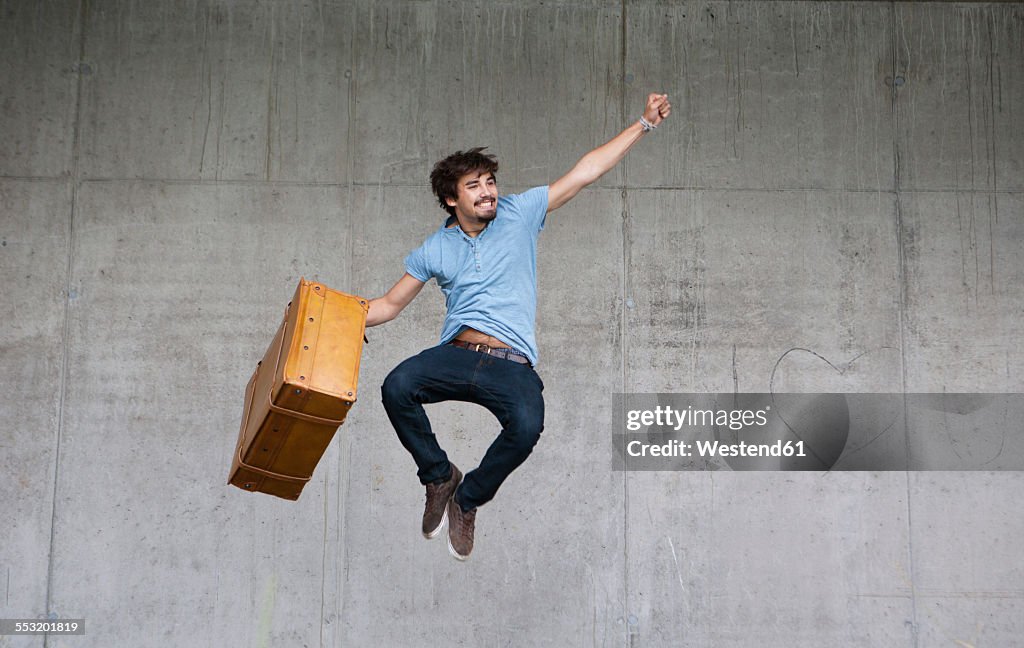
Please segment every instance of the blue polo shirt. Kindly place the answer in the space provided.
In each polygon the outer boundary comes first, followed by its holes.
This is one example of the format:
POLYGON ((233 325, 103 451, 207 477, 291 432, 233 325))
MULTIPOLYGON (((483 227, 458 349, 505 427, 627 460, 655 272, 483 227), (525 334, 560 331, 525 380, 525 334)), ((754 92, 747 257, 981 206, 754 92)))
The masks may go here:
POLYGON ((492 336, 525 353, 533 364, 537 363, 538 354, 535 339, 537 238, 544 225, 548 204, 548 186, 532 188, 521 194, 499 196, 495 218, 475 239, 463 232, 453 217, 405 259, 406 272, 424 283, 433 277, 446 298, 447 313, 440 339, 441 345, 449 342, 466 326, 492 336))

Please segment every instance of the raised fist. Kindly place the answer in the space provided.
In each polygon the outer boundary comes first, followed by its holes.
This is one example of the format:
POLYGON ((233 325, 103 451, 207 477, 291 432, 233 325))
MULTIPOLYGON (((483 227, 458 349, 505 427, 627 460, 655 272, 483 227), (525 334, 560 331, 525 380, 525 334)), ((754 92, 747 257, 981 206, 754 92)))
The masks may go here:
POLYGON ((648 95, 647 101, 643 116, 646 120, 655 126, 657 126, 668 117, 671 111, 671 105, 668 100, 668 95, 652 93, 648 95))

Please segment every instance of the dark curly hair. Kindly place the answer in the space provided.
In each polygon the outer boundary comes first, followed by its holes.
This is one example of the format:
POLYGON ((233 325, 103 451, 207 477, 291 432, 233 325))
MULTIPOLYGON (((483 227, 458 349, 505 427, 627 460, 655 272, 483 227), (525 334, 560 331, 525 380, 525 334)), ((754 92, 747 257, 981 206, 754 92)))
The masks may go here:
POLYGON ((493 155, 482 153, 488 147, 477 147, 464 151, 458 151, 439 161, 435 164, 430 175, 431 187, 439 202, 440 206, 448 212, 451 216, 455 216, 455 209, 446 203, 447 198, 457 199, 457 190, 458 180, 466 174, 476 171, 490 173, 496 178, 498 167, 497 158, 493 155))

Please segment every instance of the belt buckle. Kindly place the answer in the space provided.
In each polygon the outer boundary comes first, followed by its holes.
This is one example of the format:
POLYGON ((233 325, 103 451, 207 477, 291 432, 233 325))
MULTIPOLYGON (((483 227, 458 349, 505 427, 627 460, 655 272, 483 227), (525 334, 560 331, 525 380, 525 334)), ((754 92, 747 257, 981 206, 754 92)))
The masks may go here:
POLYGON ((478 343, 474 345, 474 351, 490 355, 491 348, 489 345, 482 343, 478 343))

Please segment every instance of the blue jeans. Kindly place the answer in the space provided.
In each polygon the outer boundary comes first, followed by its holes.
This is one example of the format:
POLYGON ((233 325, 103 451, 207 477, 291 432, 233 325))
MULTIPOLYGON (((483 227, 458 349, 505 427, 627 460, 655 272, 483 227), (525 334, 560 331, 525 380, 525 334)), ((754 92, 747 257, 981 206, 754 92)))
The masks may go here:
POLYGON ((502 427, 477 468, 466 474, 455 498, 465 511, 490 501, 506 478, 529 456, 543 429, 544 405, 542 394, 543 383, 533 368, 528 365, 449 345, 430 348, 402 362, 387 377, 382 386, 383 404, 402 444, 413 455, 421 483, 426 484, 447 478, 450 474, 451 465, 445 452, 439 444, 424 410, 424 404, 453 400, 477 403, 495 415, 502 427))

